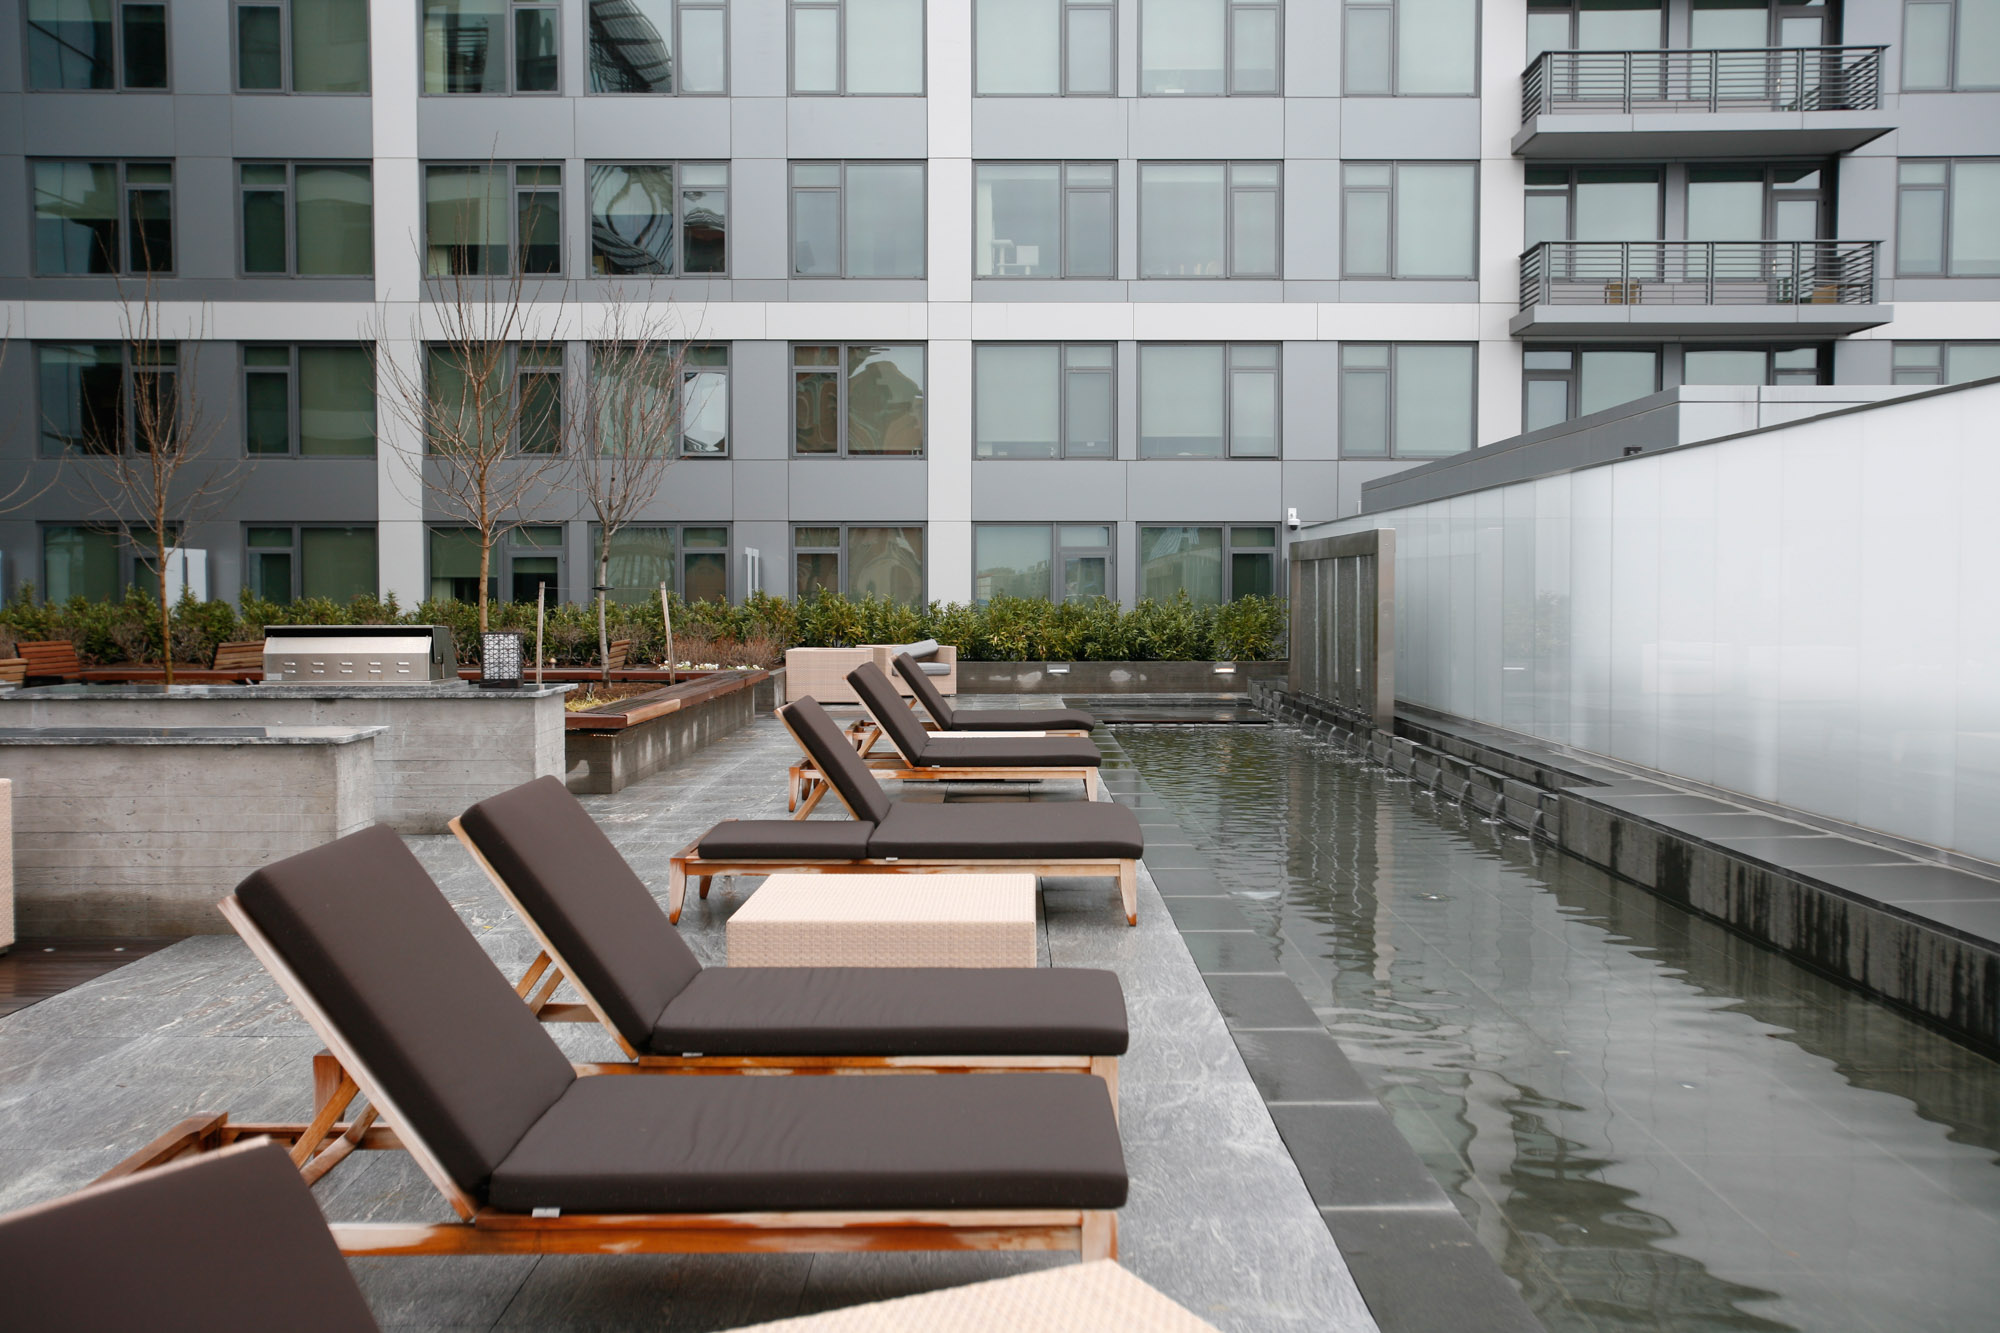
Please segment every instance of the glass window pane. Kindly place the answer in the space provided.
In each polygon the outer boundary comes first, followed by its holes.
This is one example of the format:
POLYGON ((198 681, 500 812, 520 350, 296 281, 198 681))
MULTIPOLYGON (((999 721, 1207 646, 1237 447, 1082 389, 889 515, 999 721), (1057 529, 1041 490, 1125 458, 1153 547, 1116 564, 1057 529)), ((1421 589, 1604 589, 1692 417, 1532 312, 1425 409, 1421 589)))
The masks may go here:
POLYGON ((115 453, 121 446, 125 435, 123 360, 119 343, 105 344, 43 344, 36 349, 40 395, 41 451, 45 457, 70 452, 115 453))
POLYGON ((727 91, 726 30, 727 10, 719 6, 684 9, 681 16, 682 38, 681 91, 692 94, 719 94, 727 91))
POLYGON ((1141 93, 1146 94, 1198 94, 1217 95, 1224 92, 1224 0, 1146 0, 1141 7, 1141 93))
POLYGON ((1942 355, 1942 347, 1938 344, 1922 344, 1898 342, 1893 346, 1892 363, 1896 368, 1913 367, 1939 367, 1942 355))
POLYGON ((1111 278, 1115 275, 1115 243, 1116 227, 1113 193, 1109 190, 1072 190, 1065 194, 1067 259, 1067 276, 1111 278))
POLYGON ((1949 88, 1949 50, 1952 20, 1952 6, 1948 3, 1912 3, 1905 5, 1904 43, 1901 50, 1903 87, 1910 90, 1949 88))
MULTIPOLYGON (((283 189, 246 189, 242 191, 243 271, 247 274, 269 273, 282 274, 288 272, 285 197, 283 189)), ((245 168, 246 185, 252 169, 245 168)), ((281 166, 278 170, 281 177, 284 170, 281 166)))
POLYGON ((1764 231, 1765 182, 1762 170, 1698 170, 1691 170, 1687 190, 1687 235, 1690 240, 1739 240, 1762 239, 1764 231))
POLYGON ((1110 458, 1116 456, 1116 442, 1114 437, 1115 393, 1115 378, 1106 371, 1070 372, 1066 377, 1065 423, 1065 456, 1110 458))
MULTIPOLYGON (((609 602, 633 605, 651 605, 661 583, 674 588, 675 549, 674 528, 662 525, 621 526, 613 536, 604 582, 612 589, 606 596, 609 602)), ((592 524, 590 528, 593 584, 603 551, 602 525, 592 524)))
POLYGON ((344 347, 307 346, 299 348, 300 454, 310 456, 370 456, 375 453, 376 423, 373 349, 366 346, 344 347))
POLYGON ((977 525, 974 529, 974 601, 984 603, 999 595, 1047 600, 1052 596, 1052 558, 1051 531, 1047 526, 977 525))
POLYGON ((1568 195, 1566 191, 1560 194, 1548 192, 1537 193, 1531 192, 1525 196, 1525 210, 1524 247, 1529 248, 1546 241, 1563 241, 1568 239, 1568 195))
POLYGON ((1060 0, 978 0, 975 11, 976 93, 983 94, 1055 95, 1060 92, 1060 0))
POLYGON ((1344 56, 1344 91, 1349 95, 1388 95, 1391 91, 1391 54, 1393 23, 1393 11, 1387 5, 1377 8, 1362 8, 1350 6, 1346 9, 1344 56))
POLYGON ((982 163, 975 167, 975 272, 977 276, 1061 277, 1061 237, 1059 213, 1060 165, 1052 163, 982 163))
POLYGON ((1658 354, 1651 351, 1623 350, 1584 350, 1580 356, 1579 415, 1586 415, 1649 395, 1657 391, 1658 377, 1658 354))
POLYGON ((1461 453, 1473 446, 1474 400, 1474 349, 1469 347, 1408 344, 1396 348, 1394 371, 1394 452, 1401 457, 1427 457, 1461 453))
POLYGON ((1165 345, 1144 346, 1140 350, 1140 457, 1222 457, 1224 417, 1223 347, 1216 345, 1165 345))
POLYGON ((34 89, 109 89, 115 86, 112 0, 29 0, 27 10, 30 86, 34 89))
POLYGON ((1389 245, 1390 193, 1386 190, 1350 190, 1345 193, 1345 225, 1343 237, 1343 272, 1348 277, 1386 277, 1390 275, 1389 245))
POLYGON ((1219 605, 1223 594, 1223 536, 1221 527, 1142 527, 1139 532, 1139 597, 1165 602, 1184 590, 1197 605, 1219 605))
POLYGON ((346 527, 342 528, 303 528, 300 533, 301 555, 301 592, 304 597, 321 597, 343 604, 360 595, 375 595, 378 590, 376 532, 372 527, 346 527))
POLYGON ((1397 169, 1396 246, 1397 277, 1412 278, 1470 278, 1475 276, 1474 241, 1477 207, 1474 167, 1469 164, 1401 164, 1397 169))
POLYGON ((1058 347, 1051 345, 988 345, 975 348, 975 456, 981 458, 1058 457, 1061 451, 1058 347))
POLYGON ((1530 349, 1524 350, 1523 359, 1524 370, 1569 370, 1573 363, 1573 354, 1567 350, 1530 349))
POLYGON ((874 528, 852 527, 847 530, 848 561, 846 593, 852 597, 875 597, 910 605, 922 604, 924 592, 923 531, 919 526, 874 528))
POLYGON ((1574 240, 1656 240, 1660 236, 1659 181, 1655 173, 1610 170, 1579 172, 1576 186, 1574 240))
MULTIPOLYGON (((684 250, 684 273, 725 273, 727 262, 727 190, 718 188, 688 188, 693 172, 684 167, 681 209, 684 250)), ((716 183, 726 185, 726 179, 716 183)))
POLYGON ((1224 272, 1224 167, 1220 164, 1176 164, 1144 163, 1140 171, 1141 277, 1222 276, 1224 272))
POLYGON ((253 549, 281 549, 289 551, 293 545, 293 529, 288 526, 257 526, 246 529, 246 545, 253 549))
POLYGON ((119 251, 119 209, 116 166, 110 163, 38 161, 34 163, 36 272, 42 274, 115 273, 119 251))
POLYGON ((1067 12, 1068 49, 1067 92, 1073 94, 1110 94, 1114 91, 1113 12, 1109 7, 1099 8, 1070 8, 1067 12))
POLYGON ((1472 95, 1477 87, 1476 41, 1479 31, 1477 0, 1398 0, 1398 34, 1396 68, 1396 90, 1399 95, 1472 95))
POLYGON ((1695 0, 1690 22, 1690 46, 1694 49, 1741 49, 1766 47, 1769 39, 1769 6, 1766 0, 1695 0))
POLYGON ((1957 384, 2000 375, 2000 344, 1957 344, 1947 350, 1946 383, 1957 384))
POLYGON ((1526 382, 1524 432, 1531 432, 1558 424, 1568 419, 1568 384, 1566 380, 1550 379, 1533 379, 1526 382))
POLYGON ((79 526, 56 526, 43 529, 44 595, 48 603, 62 603, 78 596, 91 601, 110 601, 122 593, 120 574, 120 544, 117 532, 79 526))
POLYGON ((818 189, 809 190, 793 189, 794 274, 801 276, 838 276, 840 269, 839 223, 840 197, 838 191, 818 189))
POLYGON ((1233 600, 1249 596, 1270 597, 1275 596, 1275 558, 1270 552, 1253 552, 1231 551, 1231 579, 1229 595, 1233 600))
POLYGON ((552 8, 519 9, 515 10, 515 92, 554 92, 558 85, 557 11, 552 8))
POLYGON ((2000 4, 1992 0, 1958 0, 1958 35, 1955 86, 1961 90, 2000 88, 2000 4))
POLYGON ((726 602, 728 598, 728 554, 724 552, 690 552, 684 555, 683 585, 682 594, 686 601, 711 601, 726 602))
POLYGON ((1906 189, 1899 190, 1897 232, 1897 271, 1905 275, 1940 274, 1944 271, 1944 191, 1931 189, 1906 189))
POLYGON ((505 170, 478 166, 434 166, 426 169, 427 270, 430 274, 497 275, 507 273, 508 231, 505 170))
POLYGON ((124 48, 123 55, 123 85, 132 89, 163 89, 168 86, 165 6, 161 4, 127 4, 122 7, 124 48))
POLYGON ((246 451, 253 455, 282 455, 290 452, 289 405, 289 374, 264 371, 245 375, 246 409, 245 413, 246 451))
POLYGON ((1659 48, 1662 42, 1661 8, 1644 0, 1582 0, 1578 17, 1578 50, 1634 50, 1659 48))
POLYGON ((1946 184, 1947 163, 1935 161, 1907 161, 1899 163, 1898 176, 1899 183, 1905 185, 1942 185, 1946 184))
MULTIPOLYGON (((671 93, 673 89, 673 0, 590 0, 587 22, 591 91, 602 93, 671 93)), ((690 10, 685 19, 710 11, 690 10)))
POLYGON ((1541 53, 1551 50, 1570 49, 1569 35, 1571 14, 1566 7, 1557 13, 1529 11, 1527 29, 1527 59, 1531 65, 1541 53))
POLYGON ((1683 383, 1690 385, 1748 385, 1763 386, 1766 382, 1766 354, 1760 350, 1690 350, 1684 354, 1683 383))
POLYGON ((423 0, 424 93, 505 93, 506 84, 504 24, 508 0, 423 0))
POLYGON ((237 88, 248 91, 281 89, 283 76, 281 35, 282 11, 278 5, 242 5, 236 9, 237 35, 237 88))
POLYGON ((793 40, 794 90, 801 93, 838 93, 838 10, 827 8, 794 8, 793 13, 793 40))
POLYGON ((799 526, 794 529, 794 543, 796 547, 802 548, 838 550, 840 544, 840 528, 832 526, 799 526))
POLYGON ((850 163, 844 176, 846 277, 923 277, 925 250, 924 166, 920 163, 850 163))
POLYGON ((1234 457, 1276 457, 1278 450, 1277 375, 1264 371, 1236 371, 1231 374, 1229 453, 1234 457))
POLYGON ((1065 548, 1084 548, 1107 547, 1112 544, 1112 528, 1108 525, 1063 525, 1056 531, 1059 544, 1065 548))
POLYGON ((851 454, 921 455, 924 441, 924 348, 920 345, 891 345, 887 346, 855 346, 847 348, 847 451, 851 454))
POLYGON ((847 92, 851 95, 917 95, 924 91, 924 0, 845 0, 846 28, 847 92))
POLYGON ((1953 165, 1951 195, 1951 249, 1949 271, 1955 276, 2000 275, 2000 161, 1960 162, 1953 165))
POLYGON ((794 596, 805 597, 820 591, 839 593, 839 556, 835 553, 798 553, 796 557, 794 596))
POLYGON ((518 192, 517 199, 519 250, 521 271, 525 273, 557 273, 561 267, 560 222, 560 193, 555 190, 536 189, 518 192))
POLYGON ((298 237, 298 272, 307 275, 342 275, 365 276, 372 273, 372 193, 370 168, 366 166, 299 166, 295 175, 298 237))
POLYGON ((794 451, 802 455, 838 453, 838 376, 832 372, 800 372, 795 374, 795 426, 794 451))
POLYGON ((1233 46, 1232 55, 1231 92, 1237 94, 1274 93, 1278 91, 1279 71, 1279 26, 1276 8, 1236 9, 1231 15, 1233 46))
POLYGON ((296 91, 312 93, 364 93, 370 90, 368 0, 291 0, 293 86, 296 91))
POLYGON ((609 165, 591 167, 591 244, 592 272, 601 275, 638 274, 669 274, 675 271, 674 200, 673 168, 662 165, 609 165))
POLYGON ((682 416, 683 452, 693 455, 720 456, 728 452, 728 412, 729 402, 726 371, 708 370, 687 374, 684 378, 682 416))
POLYGON ((510 595, 513 602, 534 603, 540 595, 552 604, 562 600, 562 587, 560 577, 560 558, 555 556, 527 556, 513 555, 508 559, 510 595))
MULTIPOLYGON (((172 234, 172 196, 170 190, 157 188, 128 189, 130 250, 128 264, 132 272, 170 272, 174 266, 172 234)), ((128 188, 141 168, 135 165, 127 168, 128 188)))
POLYGON ((561 378, 555 374, 536 373, 521 376, 518 430, 518 447, 522 453, 549 454, 560 452, 562 421, 561 378))
POLYGON ((1276 191, 1260 190, 1232 191, 1231 276, 1277 275, 1278 270, 1278 212, 1276 191))
POLYGON ((1340 450, 1345 457, 1386 457, 1388 453, 1388 374, 1386 370, 1348 368, 1342 372, 1340 390, 1340 450))

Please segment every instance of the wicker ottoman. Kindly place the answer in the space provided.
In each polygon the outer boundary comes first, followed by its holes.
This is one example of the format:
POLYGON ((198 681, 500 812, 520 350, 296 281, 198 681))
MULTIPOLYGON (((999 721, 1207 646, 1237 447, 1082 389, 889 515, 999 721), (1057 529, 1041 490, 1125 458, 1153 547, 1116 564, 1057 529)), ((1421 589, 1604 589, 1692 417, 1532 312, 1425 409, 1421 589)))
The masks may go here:
POLYGON ((770 876, 732 916, 727 925, 728 962, 732 966, 802 967, 807 966, 1027 967, 1037 966, 1036 877, 1030 874, 778 874, 770 876))
POLYGON ((1102 1333, 1105 1329, 1129 1333, 1215 1333, 1213 1327, 1111 1261, 1105 1260, 1052 1269, 757 1326, 775 1333, 986 1333, 1102 1333))

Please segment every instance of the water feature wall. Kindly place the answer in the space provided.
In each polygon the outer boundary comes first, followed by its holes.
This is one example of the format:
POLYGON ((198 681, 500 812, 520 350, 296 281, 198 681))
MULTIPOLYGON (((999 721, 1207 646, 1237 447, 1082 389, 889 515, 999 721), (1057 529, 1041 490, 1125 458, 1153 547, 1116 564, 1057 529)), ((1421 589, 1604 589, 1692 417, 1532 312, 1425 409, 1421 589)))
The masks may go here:
POLYGON ((2000 859, 2000 382, 1990 381, 1345 520, 1302 532, 1301 539, 1394 528, 1398 699, 1990 861, 2000 859))

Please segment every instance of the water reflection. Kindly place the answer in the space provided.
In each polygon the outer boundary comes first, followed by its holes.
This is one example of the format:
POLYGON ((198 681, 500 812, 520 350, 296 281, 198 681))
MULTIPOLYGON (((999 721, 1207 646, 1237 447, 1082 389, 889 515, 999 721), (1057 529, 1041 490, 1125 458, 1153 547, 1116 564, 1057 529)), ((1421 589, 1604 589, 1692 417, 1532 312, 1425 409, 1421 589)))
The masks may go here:
POLYGON ((1288 728, 1120 728, 1119 739, 1144 778, 1211 858, 1258 928, 1278 940, 1285 968, 1382 1097, 1402 1131, 1552 1330, 1963 1329, 1992 1326, 1992 1273, 2000 1258, 2000 1067, 1767 951, 1288 728))

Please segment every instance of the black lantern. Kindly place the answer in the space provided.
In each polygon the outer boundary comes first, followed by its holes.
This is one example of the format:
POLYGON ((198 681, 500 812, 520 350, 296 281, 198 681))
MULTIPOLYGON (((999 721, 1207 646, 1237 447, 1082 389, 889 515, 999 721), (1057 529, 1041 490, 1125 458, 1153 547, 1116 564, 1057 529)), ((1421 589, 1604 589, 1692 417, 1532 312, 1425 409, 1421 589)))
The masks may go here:
POLYGON ((523 636, 517 632, 490 632, 482 634, 481 671, 478 683, 481 688, 500 689, 515 689, 521 687, 523 675, 523 636))

